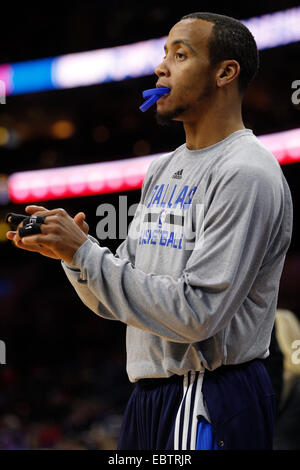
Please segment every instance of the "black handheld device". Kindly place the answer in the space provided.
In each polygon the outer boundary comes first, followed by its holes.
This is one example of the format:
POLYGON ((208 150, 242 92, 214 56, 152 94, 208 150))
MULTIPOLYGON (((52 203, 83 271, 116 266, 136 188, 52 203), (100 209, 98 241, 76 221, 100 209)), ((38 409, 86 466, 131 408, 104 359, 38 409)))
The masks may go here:
POLYGON ((22 226, 18 230, 19 235, 21 238, 25 236, 42 233, 41 230, 41 226, 44 222, 46 216, 35 216, 33 215, 29 216, 21 214, 9 213, 6 217, 6 222, 14 228, 17 228, 22 222, 22 226))

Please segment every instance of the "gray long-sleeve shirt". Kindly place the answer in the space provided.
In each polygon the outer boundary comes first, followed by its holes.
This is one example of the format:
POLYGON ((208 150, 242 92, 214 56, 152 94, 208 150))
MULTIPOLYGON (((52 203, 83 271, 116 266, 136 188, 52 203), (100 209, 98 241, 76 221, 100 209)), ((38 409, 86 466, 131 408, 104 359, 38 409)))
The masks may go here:
POLYGON ((173 374, 183 375, 192 370, 214 369, 223 364, 241 363, 259 357, 268 357, 271 333, 275 317, 280 279, 292 232, 292 201, 288 186, 277 160, 259 141, 248 128, 233 133, 222 141, 200 150, 189 150, 184 144, 172 152, 157 158, 151 163, 143 184, 140 202, 127 237, 114 254, 91 237, 77 250, 70 265, 62 262, 66 274, 84 304, 102 318, 124 322, 127 326, 127 370, 130 381, 135 382, 141 378, 167 377, 173 374))

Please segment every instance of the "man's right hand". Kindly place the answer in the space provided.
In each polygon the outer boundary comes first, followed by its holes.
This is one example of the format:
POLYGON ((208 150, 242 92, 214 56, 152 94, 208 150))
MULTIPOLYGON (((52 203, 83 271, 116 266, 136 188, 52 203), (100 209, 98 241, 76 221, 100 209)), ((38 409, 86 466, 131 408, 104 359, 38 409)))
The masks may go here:
MULTIPOLYGON (((44 256, 55 259, 59 259, 49 248, 45 248, 40 245, 38 249, 36 245, 24 245, 18 233, 18 229, 22 226, 22 222, 18 227, 17 231, 10 231, 6 233, 7 238, 13 241, 15 245, 19 248, 29 251, 37 252, 44 256)), ((89 227, 85 220, 86 215, 82 212, 78 212, 74 217, 74 221, 83 232, 87 235, 89 231, 89 227)), ((47 209, 41 206, 31 205, 25 208, 26 213, 30 215, 34 215, 37 211, 47 211, 47 209)))

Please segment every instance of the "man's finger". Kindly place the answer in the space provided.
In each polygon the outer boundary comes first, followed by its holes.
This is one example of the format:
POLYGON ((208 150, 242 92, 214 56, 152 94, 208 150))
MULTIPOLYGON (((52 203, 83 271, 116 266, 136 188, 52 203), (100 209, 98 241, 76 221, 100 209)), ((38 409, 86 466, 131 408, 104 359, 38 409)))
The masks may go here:
POLYGON ((42 206, 32 205, 28 205, 30 206, 26 206, 25 211, 28 213, 32 215, 33 214, 38 211, 47 211, 47 209, 42 206))
POLYGON ((23 241, 21 240, 15 245, 19 248, 24 250, 25 251, 36 252, 44 256, 54 259, 60 259, 51 249, 44 247, 46 246, 41 246, 40 244, 34 245, 28 245, 30 244, 25 245, 21 242, 23 241))
MULTIPOLYGON (((56 214, 51 214, 47 213, 47 216, 44 212, 44 219, 41 223, 41 225, 57 224, 57 223, 59 220, 58 215, 60 214, 54 213, 56 214)), ((38 223, 40 223, 39 220, 41 219, 38 219, 38 223)), ((38 216, 36 217, 40 217, 42 216, 38 216)))
POLYGON ((85 222, 84 221, 82 229, 86 235, 88 234, 89 230, 89 225, 85 222))
POLYGON ((27 236, 36 234, 41 233, 41 229, 42 223, 32 223, 24 225, 23 226, 19 228, 18 232, 20 237, 22 238, 27 236))
POLYGON ((89 231, 89 226, 85 221, 86 216, 83 212, 79 212, 79 213, 75 215, 74 219, 73 219, 74 221, 85 234, 87 234, 89 231))
POLYGON ((47 245, 51 244, 52 240, 52 235, 49 235, 40 234, 36 235, 32 235, 28 236, 22 238, 22 242, 26 247, 29 245, 35 246, 36 245, 47 245))
POLYGON ((18 248, 25 249, 26 251, 39 252, 40 252, 41 248, 41 246, 37 244, 35 245, 28 245, 30 244, 25 245, 22 240, 17 241, 15 244, 18 248))
POLYGON ((37 216, 47 216, 47 217, 51 215, 58 215, 63 216, 68 215, 66 211, 65 210, 61 208, 57 208, 57 209, 50 210, 44 209, 46 210, 38 210, 32 215, 37 216))
POLYGON ((13 240, 16 234, 16 231, 9 231, 6 233, 6 237, 10 240, 13 240))
POLYGON ((22 214, 10 213, 8 213, 6 216, 5 222, 9 224, 9 225, 16 226, 20 224, 22 221, 23 223, 25 219, 30 217, 22 214))
POLYGON ((74 220, 76 224, 82 224, 86 217, 86 215, 82 212, 77 213, 74 217, 74 220))
POLYGON ((16 247, 27 251, 36 252, 55 259, 59 259, 58 258, 51 250, 46 249, 39 244, 25 244, 23 243, 23 239, 20 238, 17 232, 13 231, 8 231, 6 235, 8 239, 13 241, 13 242, 16 247))

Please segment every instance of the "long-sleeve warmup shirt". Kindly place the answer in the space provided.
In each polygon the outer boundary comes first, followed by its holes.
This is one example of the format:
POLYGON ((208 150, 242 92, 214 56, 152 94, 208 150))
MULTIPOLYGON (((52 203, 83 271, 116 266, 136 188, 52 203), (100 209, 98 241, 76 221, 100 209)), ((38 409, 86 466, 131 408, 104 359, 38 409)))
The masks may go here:
POLYGON ((185 143, 172 152, 158 157, 151 163, 142 186, 141 199, 126 238, 114 254, 91 237, 77 250, 70 265, 62 262, 66 274, 84 304, 98 315, 106 319, 121 321, 127 325, 127 370, 130 382, 135 382, 142 378, 168 377, 174 374, 183 375, 191 371, 213 370, 224 364, 236 364, 268 356, 270 340, 275 317, 280 279, 292 232, 292 203, 290 191, 279 164, 273 155, 259 142, 250 129, 243 129, 233 133, 218 143, 199 150, 189 150, 185 143))

